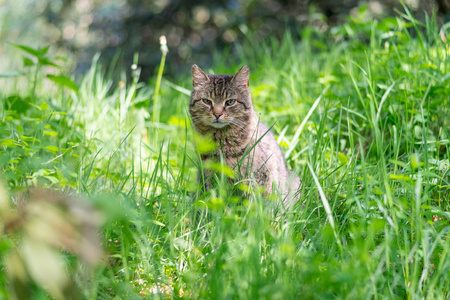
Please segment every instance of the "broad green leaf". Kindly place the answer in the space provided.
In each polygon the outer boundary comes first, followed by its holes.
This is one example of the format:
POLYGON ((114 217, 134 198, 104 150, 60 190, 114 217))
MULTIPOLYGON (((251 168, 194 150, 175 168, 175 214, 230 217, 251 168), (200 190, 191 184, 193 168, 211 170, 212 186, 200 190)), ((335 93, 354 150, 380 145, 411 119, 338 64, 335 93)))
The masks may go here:
POLYGON ((296 251, 295 247, 290 244, 284 243, 280 245, 279 246, 280 254, 284 256, 288 256, 289 257, 294 255, 296 251))
POLYGON ((36 49, 23 45, 11 43, 8 43, 15 47, 24 51, 36 57, 40 57, 42 55, 40 50, 38 49, 36 49))
POLYGON ((35 142, 39 141, 39 140, 33 137, 30 137, 22 135, 19 137, 23 140, 25 140, 29 142, 35 142))
POLYGON ((246 192, 250 191, 251 187, 251 186, 244 183, 240 183, 238 186, 238 188, 242 191, 246 192))
POLYGON ((383 219, 372 219, 370 223, 370 227, 376 232, 378 232, 384 229, 385 227, 386 221, 383 219))
POLYGON ((169 124, 178 126, 179 127, 184 127, 186 126, 187 120, 185 118, 181 118, 177 116, 171 116, 169 120, 169 124))
POLYGON ((210 138, 197 133, 194 133, 194 138, 196 146, 197 149, 199 153, 207 153, 217 148, 217 144, 210 138))
POLYGON ((374 188, 373 191, 376 195, 383 195, 384 193, 381 189, 377 188, 374 188))
POLYGON ((56 83, 59 85, 66 87, 74 91, 74 92, 78 92, 78 88, 76 84, 69 78, 65 76, 61 75, 47 75, 47 78, 56 83))
POLYGON ((23 98, 17 95, 14 95, 7 98, 6 99, 6 105, 7 109, 13 110, 17 112, 18 113, 23 113, 27 111, 31 106, 29 102, 29 98, 23 98))
POLYGON ((433 64, 429 63, 424 63, 420 65, 419 69, 421 70, 430 68, 435 69, 437 69, 437 66, 433 64))
POLYGON ((54 154, 56 154, 59 150, 59 148, 55 146, 49 146, 45 147, 47 150, 54 154))
POLYGON ((341 164, 345 164, 349 161, 348 160, 347 156, 343 153, 339 152, 338 155, 338 160, 339 160, 341 164))
POLYGON ((60 181, 55 177, 53 176, 42 176, 47 179, 51 182, 51 183, 56 184, 60 181))
POLYGON ((59 67, 60 67, 60 66, 53 62, 48 58, 46 57, 42 57, 44 58, 39 58, 38 61, 40 65, 50 66, 59 67))
POLYGON ((399 180, 407 182, 411 182, 412 180, 409 176, 400 174, 389 174, 389 178, 392 179, 399 180))
POLYGON ((0 140, 0 145, 8 147, 13 148, 17 147, 17 142, 11 139, 4 139, 0 140))
POLYGON ((35 65, 35 62, 31 59, 27 57, 24 57, 23 60, 24 66, 27 67, 35 65))
POLYGON ((50 47, 50 45, 47 46, 43 48, 39 48, 38 51, 40 52, 41 56, 43 56, 48 53, 48 51, 50 47))
POLYGON ((317 80, 322 84, 327 85, 334 82, 339 82, 339 79, 336 77, 332 75, 325 75, 321 77, 317 80))
POLYGON ((206 203, 208 208, 211 210, 217 210, 221 208, 225 205, 225 203, 222 198, 215 197, 211 197, 206 203))
POLYGON ((222 164, 218 162, 207 161, 204 163, 204 167, 207 169, 219 172, 225 175, 230 178, 234 178, 235 176, 235 174, 233 170, 228 166, 224 164, 222 164))
POLYGON ((412 169, 414 170, 418 169, 419 165, 419 158, 417 154, 414 154, 410 156, 410 160, 412 169))
POLYGON ((57 132, 53 131, 44 131, 43 133, 44 135, 53 136, 57 136, 57 132))

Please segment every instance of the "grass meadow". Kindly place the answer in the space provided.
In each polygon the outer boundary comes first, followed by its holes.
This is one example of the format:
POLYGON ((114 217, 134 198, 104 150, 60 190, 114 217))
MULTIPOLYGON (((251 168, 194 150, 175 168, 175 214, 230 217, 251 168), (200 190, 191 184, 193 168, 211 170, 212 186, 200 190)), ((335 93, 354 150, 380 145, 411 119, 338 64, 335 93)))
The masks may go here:
POLYGON ((169 298, 228 299, 448 299, 450 295, 450 102, 450 74, 449 25, 440 27, 432 16, 422 23, 414 20, 406 9, 395 17, 370 22, 361 17, 349 18, 347 22, 324 33, 312 26, 285 33, 282 39, 268 38, 261 42, 243 27, 246 37, 230 50, 225 49, 212 54, 215 62, 211 71, 217 74, 232 74, 245 64, 251 69, 250 87, 255 108, 264 123, 271 126, 290 166, 302 180, 301 197, 297 206, 274 217, 276 195, 268 197, 245 181, 230 185, 226 179, 234 174, 219 164, 202 166, 198 154, 216 146, 193 131, 187 110, 192 83, 190 68, 195 62, 186 62, 185 71, 173 80, 156 75, 148 82, 139 81, 140 66, 101 65, 94 56, 91 69, 78 79, 70 75, 70 62, 52 55, 52 49, 9 44, 24 59, 9 72, 0 74, 0 166, 2 181, 0 193, 0 299, 165 299, 169 298), (197 183, 198 168, 218 170, 215 188, 205 193, 197 183))

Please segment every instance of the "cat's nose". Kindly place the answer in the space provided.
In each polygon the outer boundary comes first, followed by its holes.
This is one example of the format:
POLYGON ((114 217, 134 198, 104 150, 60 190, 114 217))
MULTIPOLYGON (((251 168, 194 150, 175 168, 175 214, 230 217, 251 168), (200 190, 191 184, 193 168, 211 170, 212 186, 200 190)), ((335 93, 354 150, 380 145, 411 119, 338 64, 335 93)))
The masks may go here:
POLYGON ((219 119, 221 115, 222 117, 223 113, 217 112, 215 112, 213 113, 217 120, 218 119, 219 119))

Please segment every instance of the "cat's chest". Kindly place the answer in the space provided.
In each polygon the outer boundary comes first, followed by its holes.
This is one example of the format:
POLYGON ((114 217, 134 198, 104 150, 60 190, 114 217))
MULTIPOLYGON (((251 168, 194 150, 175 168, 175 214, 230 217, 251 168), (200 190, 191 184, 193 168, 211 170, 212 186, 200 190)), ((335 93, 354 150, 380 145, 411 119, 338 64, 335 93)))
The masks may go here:
POLYGON ((217 145, 216 149, 206 154, 202 154, 202 160, 224 161, 228 166, 233 167, 245 156, 248 155, 249 149, 251 149, 251 137, 240 136, 229 131, 225 132, 218 131, 212 133, 213 140, 217 145))
POLYGON ((216 131, 212 133, 213 139, 217 144, 218 148, 217 151, 221 151, 224 156, 235 156, 240 153, 243 148, 247 147, 251 139, 252 138, 243 133, 230 130, 226 131, 216 131))
POLYGON ((202 160, 208 160, 219 161, 224 160, 227 165, 231 166, 231 164, 236 162, 240 159, 245 155, 247 155, 248 149, 251 148, 246 145, 245 146, 241 146, 230 144, 220 145, 218 142, 218 148, 206 154, 202 154, 202 160))

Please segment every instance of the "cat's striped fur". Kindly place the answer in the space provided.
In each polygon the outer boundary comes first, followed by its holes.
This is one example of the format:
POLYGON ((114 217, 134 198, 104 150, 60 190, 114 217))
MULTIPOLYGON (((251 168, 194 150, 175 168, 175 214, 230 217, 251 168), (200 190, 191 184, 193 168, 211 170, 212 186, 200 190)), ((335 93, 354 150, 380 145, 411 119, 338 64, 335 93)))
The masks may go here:
POLYGON ((267 193, 272 193, 276 191, 282 195, 285 208, 297 201, 297 192, 300 186, 300 179, 288 169, 283 154, 272 133, 267 126, 260 122, 258 117, 253 108, 249 87, 249 70, 247 66, 242 67, 235 75, 215 75, 205 74, 198 66, 194 65, 192 71, 194 88, 191 94, 189 110, 195 130, 204 135, 212 135, 214 141, 218 143, 218 149, 206 154, 202 154, 202 160, 214 159, 218 161, 222 157, 227 165, 233 169, 242 179, 250 179, 256 181, 259 185, 264 186, 267 193))

